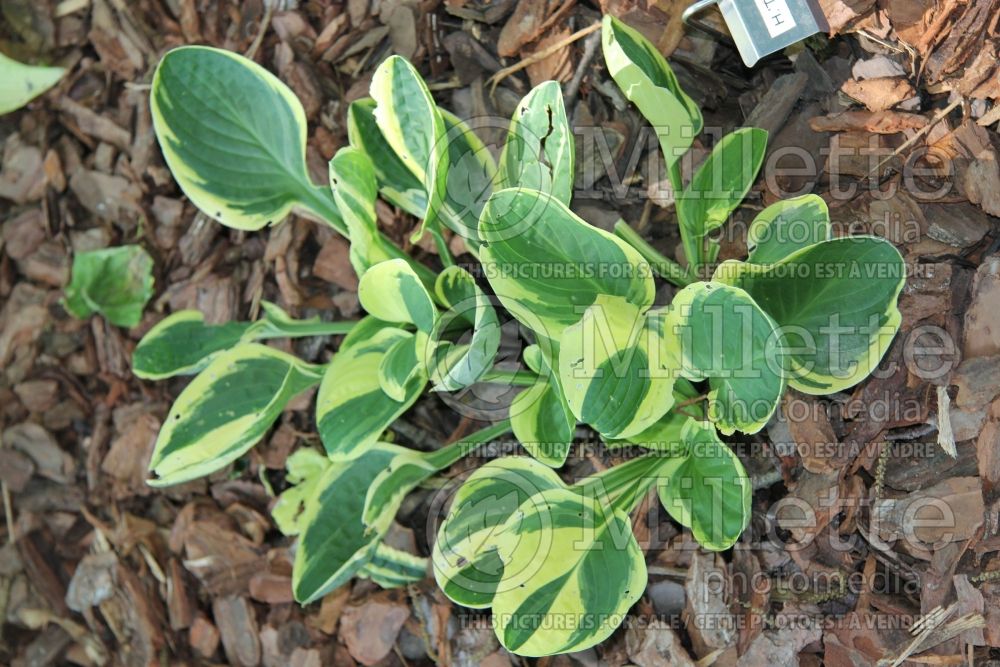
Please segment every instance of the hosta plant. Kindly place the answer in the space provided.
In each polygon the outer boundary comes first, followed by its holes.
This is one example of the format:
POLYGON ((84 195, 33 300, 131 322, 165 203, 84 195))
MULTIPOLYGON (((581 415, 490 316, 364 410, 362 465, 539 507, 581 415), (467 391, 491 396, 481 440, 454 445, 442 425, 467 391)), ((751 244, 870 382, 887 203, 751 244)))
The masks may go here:
POLYGON ((673 187, 686 267, 664 258, 621 221, 613 235, 586 222, 571 210, 575 150, 558 83, 542 83, 519 103, 499 155, 492 154, 464 121, 439 108, 417 71, 403 58, 390 57, 377 67, 368 98, 352 103, 346 114, 349 142, 329 163, 330 184, 313 185, 305 167, 306 120, 301 106, 287 87, 265 70, 240 56, 200 46, 169 51, 156 70, 151 96, 153 122, 168 166, 192 203, 224 225, 252 231, 278 222, 294 209, 304 209, 350 240, 350 262, 360 278, 358 297, 368 315, 356 323, 297 320, 270 303, 259 321, 209 325, 199 311, 174 312, 150 331, 134 351, 135 373, 153 379, 196 373, 167 415, 150 464, 153 485, 171 485, 217 471, 243 455, 268 432, 292 397, 316 386, 315 423, 324 451, 304 448, 288 458, 288 488, 275 503, 274 518, 281 531, 297 537, 293 579, 295 598, 309 604, 358 575, 391 587, 421 578, 429 564, 444 593, 465 607, 490 609, 499 641, 514 653, 535 656, 585 649, 607 637, 646 588, 645 558, 632 533, 629 515, 653 488, 665 508, 705 549, 722 550, 734 544, 749 521, 751 487, 743 466, 719 435, 754 434, 767 424, 788 386, 815 396, 839 391, 867 377, 885 352, 901 321, 896 302, 904 280, 902 257, 889 242, 873 237, 833 238, 825 202, 812 194, 760 210, 748 231, 749 257, 717 265, 719 245, 712 238, 754 184, 765 153, 766 132, 748 127, 724 136, 684 185, 680 161, 702 128, 701 115, 659 52, 636 31, 610 17, 603 24, 603 51, 612 78, 655 128, 673 187), (490 381, 523 386, 502 416, 466 439, 422 452, 387 441, 387 429, 429 390, 448 395, 490 381), (495 458, 476 468, 454 493, 428 562, 383 543, 406 493, 456 462, 511 431, 528 455, 495 458), (558 473, 582 424, 612 447, 638 446, 648 452, 583 479, 567 480, 558 473), (408 256, 377 228, 377 198, 420 219, 413 240, 426 234, 438 247, 439 271, 408 256), (312 364, 261 343, 270 337, 344 336, 327 362, 312 364), (504 322, 514 318, 527 342, 517 368, 496 366, 504 322), (658 277, 678 287, 670 305, 655 305, 658 277), (450 252, 454 235, 464 240, 468 261, 459 264, 450 252))

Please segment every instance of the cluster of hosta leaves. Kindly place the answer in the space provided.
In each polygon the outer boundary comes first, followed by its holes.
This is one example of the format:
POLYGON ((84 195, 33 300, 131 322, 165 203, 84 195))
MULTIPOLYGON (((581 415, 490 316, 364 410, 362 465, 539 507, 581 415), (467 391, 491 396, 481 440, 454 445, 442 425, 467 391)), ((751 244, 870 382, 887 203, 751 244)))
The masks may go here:
POLYGON ((723 225, 755 182, 767 142, 764 131, 742 128, 722 138, 685 187, 678 162, 702 128, 701 115, 662 57, 639 33, 608 17, 603 26, 604 55, 614 80, 656 129, 673 184, 688 267, 670 266, 621 225, 614 235, 592 226, 571 211, 575 150, 558 83, 540 84, 519 103, 497 161, 465 123, 437 106, 422 78, 406 60, 390 56, 374 72, 370 98, 353 102, 347 112, 349 143, 329 162, 330 187, 315 186, 305 171, 305 114, 292 93, 268 72, 236 54, 192 46, 167 53, 156 71, 152 92, 153 121, 168 165, 187 196, 207 214, 232 227, 254 230, 279 221, 294 207, 311 212, 348 238, 365 318, 355 324, 293 319, 270 303, 258 321, 209 324, 198 311, 175 312, 150 331, 135 350, 134 371, 149 379, 196 373, 168 414, 151 459, 152 484, 171 485, 217 471, 241 456, 267 433, 292 397, 317 386, 315 421, 324 452, 305 447, 288 459, 288 488, 277 501, 273 515, 281 530, 298 538, 292 588, 299 602, 312 602, 357 575, 391 587, 422 577, 429 563, 384 543, 405 494, 480 445, 512 431, 529 455, 499 458, 480 467, 458 489, 433 544, 432 571, 447 596, 467 607, 492 608, 494 627, 504 647, 526 656, 583 650, 607 637, 645 589, 646 569, 627 516, 653 487, 666 510, 707 549, 725 550, 737 540, 749 520, 750 484, 742 465, 718 434, 756 433, 768 422, 788 385, 813 395, 838 391, 863 379, 880 360, 900 322, 895 303, 904 280, 901 257, 889 243, 873 237, 833 238, 825 203, 811 195, 766 207, 751 224, 747 261, 721 263, 707 282, 694 279, 716 263, 718 244, 709 235, 723 225), (495 367, 506 312, 527 332, 516 396, 505 419, 432 453, 384 442, 387 429, 427 391, 453 392, 510 375, 495 367), (555 471, 565 462, 580 423, 589 426, 611 446, 638 445, 649 453, 569 485, 555 471), (427 234, 436 243, 444 269, 437 273, 406 255, 378 230, 375 205, 378 197, 423 220, 413 238, 427 234), (346 334, 329 363, 309 364, 258 342, 267 338, 346 334), (482 265, 479 272, 453 263, 447 236, 458 236, 482 265), (657 274, 681 287, 670 306, 654 307, 657 274))

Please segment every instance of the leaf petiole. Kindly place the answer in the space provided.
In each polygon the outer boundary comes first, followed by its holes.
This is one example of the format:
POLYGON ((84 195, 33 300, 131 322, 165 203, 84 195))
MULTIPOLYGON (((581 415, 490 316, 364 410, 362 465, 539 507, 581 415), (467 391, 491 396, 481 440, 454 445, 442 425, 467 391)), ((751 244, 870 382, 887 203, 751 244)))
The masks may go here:
POLYGON ((614 227, 614 233, 640 253, 649 264, 656 275, 679 287, 684 287, 691 284, 692 280, 687 270, 655 249, 623 220, 619 220, 614 227))

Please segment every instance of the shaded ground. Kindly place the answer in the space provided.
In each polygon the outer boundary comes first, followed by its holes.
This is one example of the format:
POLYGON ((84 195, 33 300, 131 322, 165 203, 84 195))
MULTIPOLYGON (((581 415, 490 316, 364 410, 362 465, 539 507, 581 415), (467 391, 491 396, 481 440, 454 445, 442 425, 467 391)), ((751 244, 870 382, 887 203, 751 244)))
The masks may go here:
MULTIPOLYGON (((1000 659, 1000 521, 996 503, 1000 493, 1000 170, 998 163, 1000 0, 945 0, 930 7, 913 0, 822 2, 836 38, 819 37, 748 72, 730 46, 681 29, 681 3, 554 0, 287 2, 273 11, 260 2, 75 0, 1 0, 0 49, 23 60, 55 60, 71 69, 62 83, 27 109, 1 118, 0 219, 0 467, 6 520, 0 550, 0 664, 342 665, 389 664, 507 665, 523 662, 500 651, 487 621, 452 607, 429 579, 407 590, 383 591, 361 580, 305 610, 291 602, 289 546, 269 520, 270 490, 281 490, 284 460, 296 445, 316 439, 304 399, 246 460, 212 479, 158 492, 144 486, 145 468, 160 421, 184 382, 142 383, 131 377, 128 358, 138 338, 169 311, 198 307, 213 321, 254 318, 265 297, 298 315, 353 319, 360 312, 344 240, 302 218, 254 235, 230 231, 204 218, 183 198, 163 164, 149 120, 147 84, 160 53, 182 43, 206 43, 250 54, 294 88, 310 120, 309 163, 321 181, 329 158, 345 142, 344 113, 348 101, 364 96, 373 67, 392 51, 410 57, 427 77, 440 102, 461 116, 507 117, 531 84, 559 78, 578 137, 578 213, 604 228, 622 216, 668 255, 677 247, 670 193, 651 138, 603 69, 596 35, 582 37, 542 58, 531 58, 613 12, 645 31, 671 59, 685 88, 705 107, 706 125, 718 132, 753 123, 772 132, 766 173, 723 236, 723 258, 745 255, 745 222, 775 198, 813 191, 827 198, 838 232, 869 231, 895 242, 912 272, 900 303, 904 325, 879 374, 851 392, 821 400, 791 394, 782 419, 751 440, 734 443, 755 481, 754 516, 745 545, 719 555, 697 551, 652 499, 635 516, 636 535, 648 553, 650 586, 625 627, 593 651, 539 661, 548 664, 790 664, 865 665, 930 649, 915 665, 1000 659), (58 304, 74 252, 138 241, 156 258, 157 296, 139 327, 126 332, 98 319, 75 321, 58 304), (908 632, 916 617, 940 606, 949 609, 947 621, 924 638, 908 632), (524 58, 531 63, 492 86, 491 76, 524 58), (915 540, 895 539, 916 527, 915 540)), ((474 422, 430 396, 392 428, 399 441, 427 449, 473 429, 474 422)), ((427 490, 405 504, 394 540, 426 555, 427 490)), ((380 223, 402 244, 415 221, 381 204, 380 223)), ((610 463, 581 446, 566 469, 572 475, 610 463)), ((309 361, 327 358, 332 341, 307 338, 294 350, 309 361)), ((433 263, 432 248, 415 251, 433 263)))

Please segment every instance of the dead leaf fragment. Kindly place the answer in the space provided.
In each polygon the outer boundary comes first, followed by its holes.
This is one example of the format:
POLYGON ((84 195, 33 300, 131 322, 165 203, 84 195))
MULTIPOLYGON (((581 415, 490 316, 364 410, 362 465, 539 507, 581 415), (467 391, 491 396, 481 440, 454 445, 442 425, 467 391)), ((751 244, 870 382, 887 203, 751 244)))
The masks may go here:
POLYGON ((841 89, 844 93, 857 100, 873 111, 885 111, 916 95, 916 91, 908 80, 901 77, 884 77, 861 81, 849 80, 844 83, 841 89))
POLYGON ((387 656, 392 649, 401 628, 410 614, 409 609, 399 591, 391 590, 376 593, 360 604, 349 606, 344 610, 341 620, 340 635, 353 658, 365 665, 374 665, 387 656))

